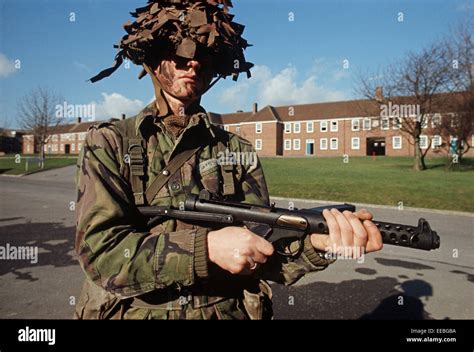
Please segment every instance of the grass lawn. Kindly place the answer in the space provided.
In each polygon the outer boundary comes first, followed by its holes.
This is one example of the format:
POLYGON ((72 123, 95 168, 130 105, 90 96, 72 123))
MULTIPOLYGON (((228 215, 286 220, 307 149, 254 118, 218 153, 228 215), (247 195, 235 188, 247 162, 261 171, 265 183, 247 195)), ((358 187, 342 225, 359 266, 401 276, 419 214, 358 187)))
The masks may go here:
MULTIPOLYGON (((34 172, 42 170, 37 162, 30 162, 28 166, 28 171, 26 171, 26 160, 29 158, 35 158, 38 156, 22 156, 19 160, 13 155, 9 155, 0 157, 0 174, 9 175, 16 175, 34 172)), ((77 157, 71 156, 67 157, 63 156, 47 156, 45 162, 45 166, 43 170, 53 169, 65 166, 72 165, 76 164, 77 157)))
POLYGON ((377 157, 375 161, 370 157, 352 157, 346 165, 341 158, 263 158, 262 162, 270 194, 275 196, 336 201, 355 202, 397 206, 399 202, 403 202, 403 206, 464 211, 474 212, 474 158, 466 159, 467 165, 463 165, 458 171, 446 171, 445 158, 435 158, 427 160, 428 171, 416 172, 412 170, 413 158, 403 157, 377 157))

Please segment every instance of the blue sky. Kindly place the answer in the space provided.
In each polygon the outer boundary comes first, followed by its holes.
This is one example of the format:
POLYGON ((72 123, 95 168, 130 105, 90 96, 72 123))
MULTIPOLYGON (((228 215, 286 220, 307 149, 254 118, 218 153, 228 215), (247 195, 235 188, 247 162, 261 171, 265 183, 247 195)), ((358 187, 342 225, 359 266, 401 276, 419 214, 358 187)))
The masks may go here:
MULTIPOLYGON (((472 2, 462 0, 276 0, 234 0, 235 21, 246 25, 244 36, 253 46, 246 50, 247 59, 255 64, 252 80, 241 76, 236 84, 229 78, 218 83, 201 101, 206 110, 224 113, 250 109, 252 102, 257 101, 260 107, 268 104, 281 105, 348 99, 354 98, 354 78, 358 71, 374 70, 402 57, 406 51, 418 49, 445 34, 473 8, 472 2), (398 21, 399 12, 403 12, 403 22, 398 21)), ((149 78, 136 79, 140 69, 132 65, 129 69, 122 67, 110 77, 94 84, 85 81, 112 63, 116 50, 112 47, 124 34, 122 24, 131 18, 129 12, 145 4, 144 0, 0 0, 0 127, 19 128, 16 116, 17 102, 25 94, 40 85, 56 91, 70 104, 96 104, 97 120, 119 115, 123 112, 130 117, 153 98, 153 90, 149 78), (20 60, 20 69, 14 68, 15 60, 20 60)))

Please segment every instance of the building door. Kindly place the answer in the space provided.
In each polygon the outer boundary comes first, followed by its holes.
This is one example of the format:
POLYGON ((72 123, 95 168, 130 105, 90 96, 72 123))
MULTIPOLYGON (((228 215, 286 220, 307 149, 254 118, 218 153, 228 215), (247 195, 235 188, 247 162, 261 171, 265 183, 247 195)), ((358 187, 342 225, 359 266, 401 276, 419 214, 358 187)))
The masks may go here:
POLYGON ((65 154, 70 154, 70 144, 66 144, 65 147, 65 154))
POLYGON ((306 155, 314 155, 314 140, 306 140, 306 155))
POLYGON ((385 138, 381 137, 376 137, 372 138, 367 138, 367 144, 366 142, 367 148, 367 156, 378 155, 385 155, 385 138))

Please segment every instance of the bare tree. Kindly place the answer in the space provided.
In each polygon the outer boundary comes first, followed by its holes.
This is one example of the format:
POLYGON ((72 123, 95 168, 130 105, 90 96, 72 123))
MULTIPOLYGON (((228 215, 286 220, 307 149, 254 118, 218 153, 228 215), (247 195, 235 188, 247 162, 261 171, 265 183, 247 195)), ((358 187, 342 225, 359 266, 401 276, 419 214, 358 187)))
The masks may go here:
POLYGON ((399 113, 392 116, 400 127, 401 132, 409 136, 408 140, 414 145, 415 156, 414 169, 418 171, 426 168, 425 157, 431 146, 430 141, 423 151, 420 145, 420 137, 422 133, 422 127, 428 123, 429 116, 435 112, 435 108, 443 104, 443 100, 449 98, 444 94, 439 94, 445 91, 448 80, 448 58, 442 45, 434 44, 423 49, 419 52, 408 52, 401 61, 391 65, 377 74, 380 79, 369 79, 360 74, 357 89, 358 93, 377 102, 381 108, 385 106, 396 106, 399 113), (410 113, 403 113, 408 110, 403 108, 408 105, 415 108, 416 114, 413 114, 413 109, 408 109, 410 113), (376 94, 377 86, 383 86, 383 94, 376 94))
POLYGON ((450 101, 451 112, 451 116, 444 118, 436 131, 442 136, 444 140, 450 142, 443 145, 452 156, 449 160, 452 166, 462 161, 462 157, 472 146, 472 136, 474 132, 474 84, 473 80, 474 70, 474 46, 472 40, 473 24, 473 20, 471 19, 462 23, 455 28, 445 40, 443 44, 449 60, 449 83, 448 87, 449 91, 456 93, 456 98, 450 101))
POLYGON ((40 157, 44 160, 45 156, 44 147, 51 136, 55 128, 59 124, 59 120, 55 114, 55 109, 61 100, 59 96, 50 90, 44 87, 38 87, 27 94, 18 101, 18 110, 21 127, 28 131, 33 135, 35 144, 38 148, 40 153, 40 157))

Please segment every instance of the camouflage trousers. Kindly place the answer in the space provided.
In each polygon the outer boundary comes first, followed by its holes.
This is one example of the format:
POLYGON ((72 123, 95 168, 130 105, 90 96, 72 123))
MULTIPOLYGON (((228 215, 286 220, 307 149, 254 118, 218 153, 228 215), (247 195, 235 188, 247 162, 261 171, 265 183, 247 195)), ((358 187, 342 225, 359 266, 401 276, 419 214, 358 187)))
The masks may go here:
POLYGON ((232 288, 232 292, 227 292, 221 296, 215 295, 208 296, 199 291, 196 295, 196 290, 191 296, 186 290, 176 293, 172 293, 159 290, 140 296, 132 298, 120 299, 86 279, 73 319, 125 319, 142 320, 155 319, 170 320, 181 319, 206 320, 210 319, 225 320, 249 320, 272 319, 271 287, 265 282, 261 281, 244 289, 232 288))

